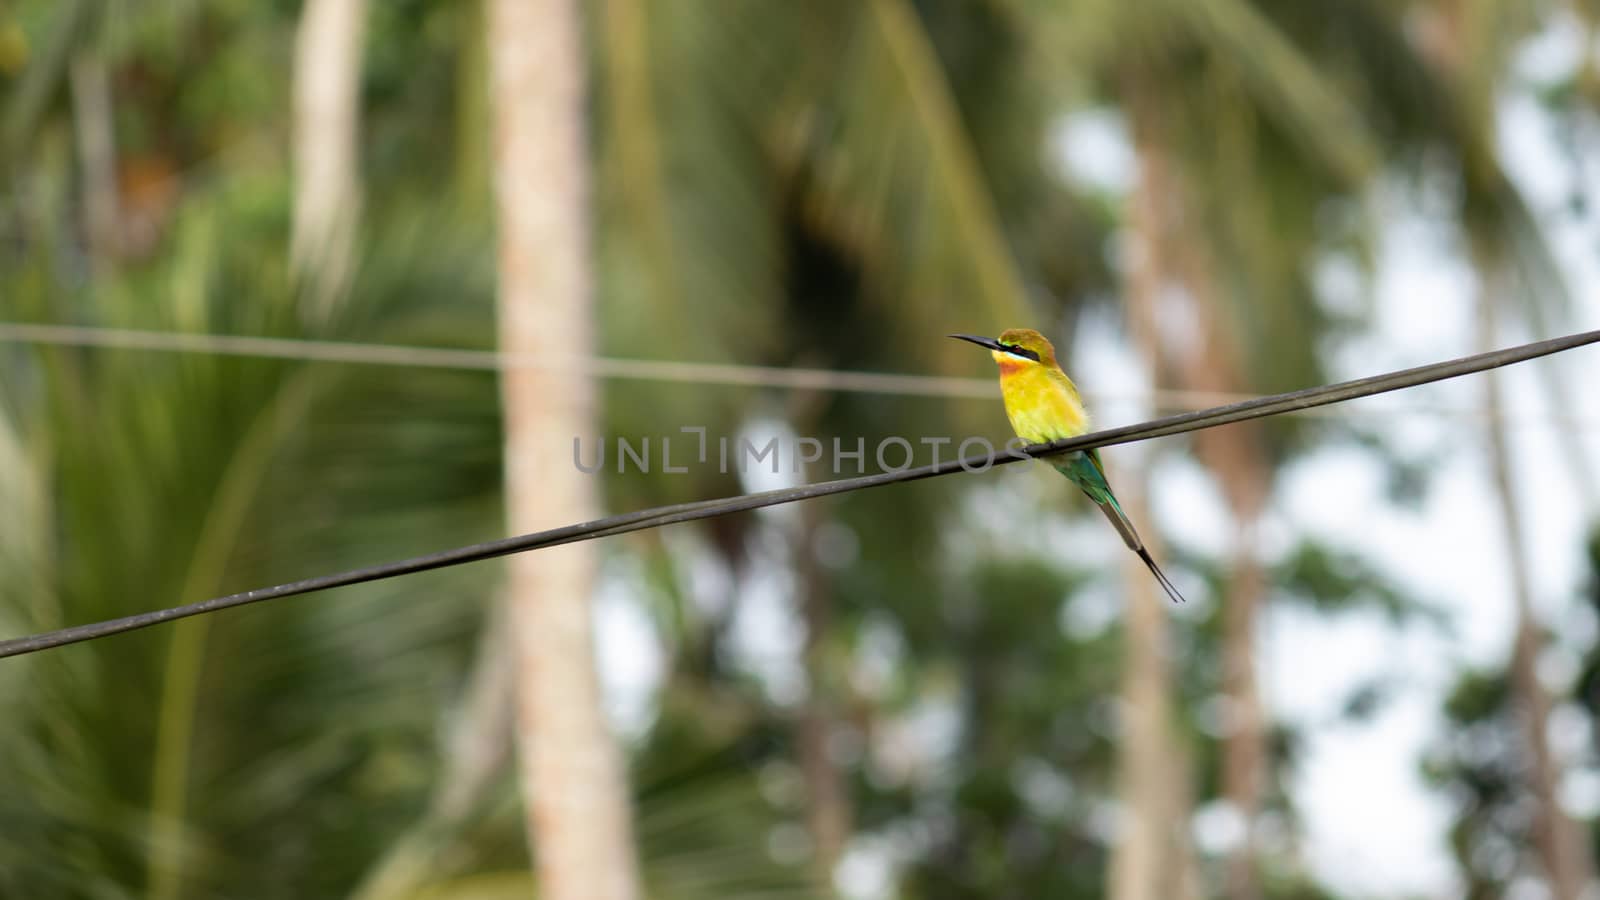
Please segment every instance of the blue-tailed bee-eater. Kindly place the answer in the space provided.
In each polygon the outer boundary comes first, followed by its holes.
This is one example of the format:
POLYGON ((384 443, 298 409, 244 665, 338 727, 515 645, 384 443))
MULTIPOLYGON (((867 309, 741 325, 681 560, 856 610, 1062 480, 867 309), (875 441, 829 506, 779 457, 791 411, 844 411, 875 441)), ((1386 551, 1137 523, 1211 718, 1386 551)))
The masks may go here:
MULTIPOLYGON (((1006 413, 1017 436, 1029 444, 1040 444, 1084 434, 1090 430, 1090 420, 1076 387, 1059 366, 1052 344, 1038 332, 1030 329, 1008 329, 998 339, 961 334, 948 335, 989 349, 998 366, 1006 413)), ((1109 486, 1096 448, 1049 458, 1052 465, 1081 489, 1100 508, 1127 545, 1147 565, 1169 597, 1180 603, 1183 598, 1154 560, 1109 486)))

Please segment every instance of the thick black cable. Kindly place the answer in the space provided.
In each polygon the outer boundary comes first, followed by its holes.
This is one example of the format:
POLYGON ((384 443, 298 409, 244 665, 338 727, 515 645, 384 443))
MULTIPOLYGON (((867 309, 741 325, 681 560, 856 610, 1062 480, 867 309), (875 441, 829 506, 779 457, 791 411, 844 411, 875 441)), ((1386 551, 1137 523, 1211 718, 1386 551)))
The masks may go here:
POLYGON ((0 659, 144 628, 169 621, 258 602, 415 573, 522 552, 890 484, 913 481, 965 471, 975 472, 1021 460, 1159 437, 1330 404, 1416 386, 1508 365, 1599 342, 1600 331, 1590 331, 1336 384, 1310 388, 1162 418, 1012 451, 975 454, 929 465, 726 498, 654 508, 448 550, 432 554, 195 602, 190 604, 0 641, 0 659))

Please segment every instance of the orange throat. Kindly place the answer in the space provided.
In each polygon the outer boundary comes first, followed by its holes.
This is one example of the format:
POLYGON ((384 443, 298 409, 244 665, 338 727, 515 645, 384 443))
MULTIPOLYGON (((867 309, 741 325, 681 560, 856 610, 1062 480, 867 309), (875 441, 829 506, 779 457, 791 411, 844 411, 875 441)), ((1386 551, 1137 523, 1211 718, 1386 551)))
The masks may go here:
POLYGON ((994 353, 1001 376, 1008 376, 1017 374, 1029 367, 1029 363, 1019 360, 1007 354, 994 353))

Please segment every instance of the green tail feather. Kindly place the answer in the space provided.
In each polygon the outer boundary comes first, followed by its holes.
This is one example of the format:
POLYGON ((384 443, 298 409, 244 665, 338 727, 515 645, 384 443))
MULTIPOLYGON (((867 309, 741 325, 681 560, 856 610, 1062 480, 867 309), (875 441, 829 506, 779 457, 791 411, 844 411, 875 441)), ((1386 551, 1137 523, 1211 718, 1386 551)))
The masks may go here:
POLYGON ((1151 571, 1163 589, 1174 602, 1184 602, 1184 598, 1156 563, 1110 488, 1096 451, 1073 453, 1067 460, 1052 463, 1056 469, 1076 484, 1101 510, 1122 538, 1129 549, 1135 552, 1151 571))

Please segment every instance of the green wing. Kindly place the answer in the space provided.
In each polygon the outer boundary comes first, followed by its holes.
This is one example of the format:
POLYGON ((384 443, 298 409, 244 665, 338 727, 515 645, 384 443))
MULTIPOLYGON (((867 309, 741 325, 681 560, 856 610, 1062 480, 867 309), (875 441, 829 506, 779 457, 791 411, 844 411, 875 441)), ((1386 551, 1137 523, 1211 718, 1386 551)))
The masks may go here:
MULTIPOLYGON (((1072 481, 1098 505, 1110 504, 1120 512, 1120 507, 1110 487, 1105 474, 1103 464, 1096 449, 1071 454, 1066 460, 1052 463, 1056 469, 1072 481)), ((1130 543, 1130 548, 1136 547, 1134 543, 1130 543)))

